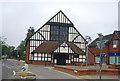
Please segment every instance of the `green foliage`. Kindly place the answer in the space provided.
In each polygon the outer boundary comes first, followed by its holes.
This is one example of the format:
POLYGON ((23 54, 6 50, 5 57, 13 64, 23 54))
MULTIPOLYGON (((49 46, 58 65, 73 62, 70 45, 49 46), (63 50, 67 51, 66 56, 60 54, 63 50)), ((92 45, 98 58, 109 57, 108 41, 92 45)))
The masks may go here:
MULTIPOLYGON (((6 55, 9 56, 12 51, 13 51, 15 47, 14 46, 10 46, 6 44, 6 42, 7 38, 3 37, 0 37, 0 54, 3 54, 1 55, 0 55, 0 59, 2 55, 6 55)), ((2 56, 2 58, 3 58, 3 57, 2 56)))
POLYGON ((17 55, 19 55, 19 59, 18 57, 19 61, 20 59, 25 60, 24 52, 25 50, 25 40, 21 41, 22 42, 18 45, 17 50, 17 55))
POLYGON ((25 40, 24 40, 23 41, 22 40, 20 44, 17 48, 18 52, 19 55, 23 55, 25 50, 25 40))
POLYGON ((34 33, 34 27, 30 27, 28 30, 29 33, 34 33))
POLYGON ((25 60, 25 56, 23 56, 22 55, 21 60, 25 60))
POLYGON ((111 66, 120 67, 120 65, 115 64, 111 64, 113 65, 111 66))

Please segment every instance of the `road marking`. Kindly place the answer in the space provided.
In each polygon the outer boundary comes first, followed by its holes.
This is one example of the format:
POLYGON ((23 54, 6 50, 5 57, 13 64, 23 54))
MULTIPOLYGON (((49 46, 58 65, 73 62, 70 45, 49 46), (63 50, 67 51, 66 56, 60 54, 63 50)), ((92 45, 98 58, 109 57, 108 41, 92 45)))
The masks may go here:
POLYGON ((71 74, 60 71, 50 68, 47 69, 53 70, 66 75, 70 76, 76 79, 82 79, 76 76, 72 75, 71 74))
POLYGON ((14 77, 16 74, 14 70, 13 73, 14 77))
POLYGON ((10 69, 12 68, 6 65, 4 66, 10 69))

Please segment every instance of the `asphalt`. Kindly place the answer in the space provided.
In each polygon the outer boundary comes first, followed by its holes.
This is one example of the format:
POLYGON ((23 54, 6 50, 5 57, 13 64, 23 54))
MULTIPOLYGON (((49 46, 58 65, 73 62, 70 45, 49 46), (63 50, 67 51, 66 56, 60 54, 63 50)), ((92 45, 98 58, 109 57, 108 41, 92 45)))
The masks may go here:
MULTIPOLYGON (((75 79, 77 78, 69 74, 64 73, 64 72, 59 71, 52 69, 54 68, 50 66, 38 65, 34 65, 30 64, 28 65, 29 67, 29 72, 31 72, 35 74, 37 79, 75 79)), ((14 79, 13 73, 14 75, 13 71, 21 71, 21 67, 26 63, 19 61, 21 62, 17 62, 17 60, 9 59, 7 60, 3 60, 2 63, 2 79, 14 79)))
POLYGON ((2 60, 0 60, 0 81, 2 80, 2 60))
MULTIPOLYGON (((29 64, 28 70, 36 75, 36 79, 38 80, 39 79, 49 79, 47 80, 52 79, 64 79, 62 80, 67 79, 71 80, 74 79, 84 79, 82 80, 88 79, 99 79, 99 75, 98 74, 88 75, 81 75, 83 76, 73 74, 71 73, 64 72, 59 70, 55 70, 54 68, 50 66, 38 65, 29 64)), ((6 61, 4 60, 2 65, 1 63, 2 68, 1 66, 3 74, 1 75, 3 75, 2 78, 5 79, 12 79, 13 77, 13 71, 20 71, 22 66, 25 64, 24 61, 17 62, 17 60, 9 59, 6 61)), ((112 80, 113 78, 113 81, 116 81, 114 80, 119 78, 119 76, 113 75, 104 75, 106 74, 102 75, 102 79, 110 79, 112 80)), ((91 80, 93 81, 95 80, 91 80)))
POLYGON ((50 66, 38 65, 29 65, 29 71, 30 71, 36 74, 36 78, 39 79, 76 79, 76 76, 71 75, 67 73, 53 69, 54 68, 50 66))
POLYGON ((12 79, 13 77, 14 72, 12 71, 20 71, 22 66, 25 64, 22 62, 20 62, 16 60, 10 59, 6 59, 8 60, 2 60, 2 66, 1 64, 2 68, 2 72, 1 70, 2 74, 2 79, 12 79))

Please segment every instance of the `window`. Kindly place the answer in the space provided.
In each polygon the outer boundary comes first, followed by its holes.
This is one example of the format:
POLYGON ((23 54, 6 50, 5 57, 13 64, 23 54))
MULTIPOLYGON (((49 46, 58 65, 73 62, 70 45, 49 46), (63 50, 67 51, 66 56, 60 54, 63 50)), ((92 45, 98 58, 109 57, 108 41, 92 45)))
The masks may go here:
POLYGON ((113 48, 116 48, 118 44, 118 40, 113 40, 113 48))
POLYGON ((100 63, 100 57, 98 56, 96 57, 95 58, 96 63, 100 63))
POLYGON ((66 26, 51 26, 50 36, 50 40, 59 41, 68 41, 68 27, 66 26))
POLYGON ((116 56, 117 60, 117 64, 119 64, 120 66, 120 56, 116 56))
POLYGON ((115 62, 115 56, 110 56, 110 64, 114 64, 115 62))

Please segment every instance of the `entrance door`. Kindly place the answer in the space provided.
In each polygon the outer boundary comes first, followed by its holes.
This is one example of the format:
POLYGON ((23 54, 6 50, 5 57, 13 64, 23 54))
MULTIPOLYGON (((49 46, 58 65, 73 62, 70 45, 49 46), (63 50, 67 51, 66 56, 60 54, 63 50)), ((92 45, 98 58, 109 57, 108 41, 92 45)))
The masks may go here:
POLYGON ((57 65, 66 65, 66 59, 63 54, 62 56, 61 54, 61 57, 60 55, 58 59, 57 57, 57 65))
POLYGON ((66 65, 66 59, 67 59, 69 55, 67 54, 55 54, 54 56, 56 60, 57 58, 57 63, 55 64, 60 65, 66 65))

